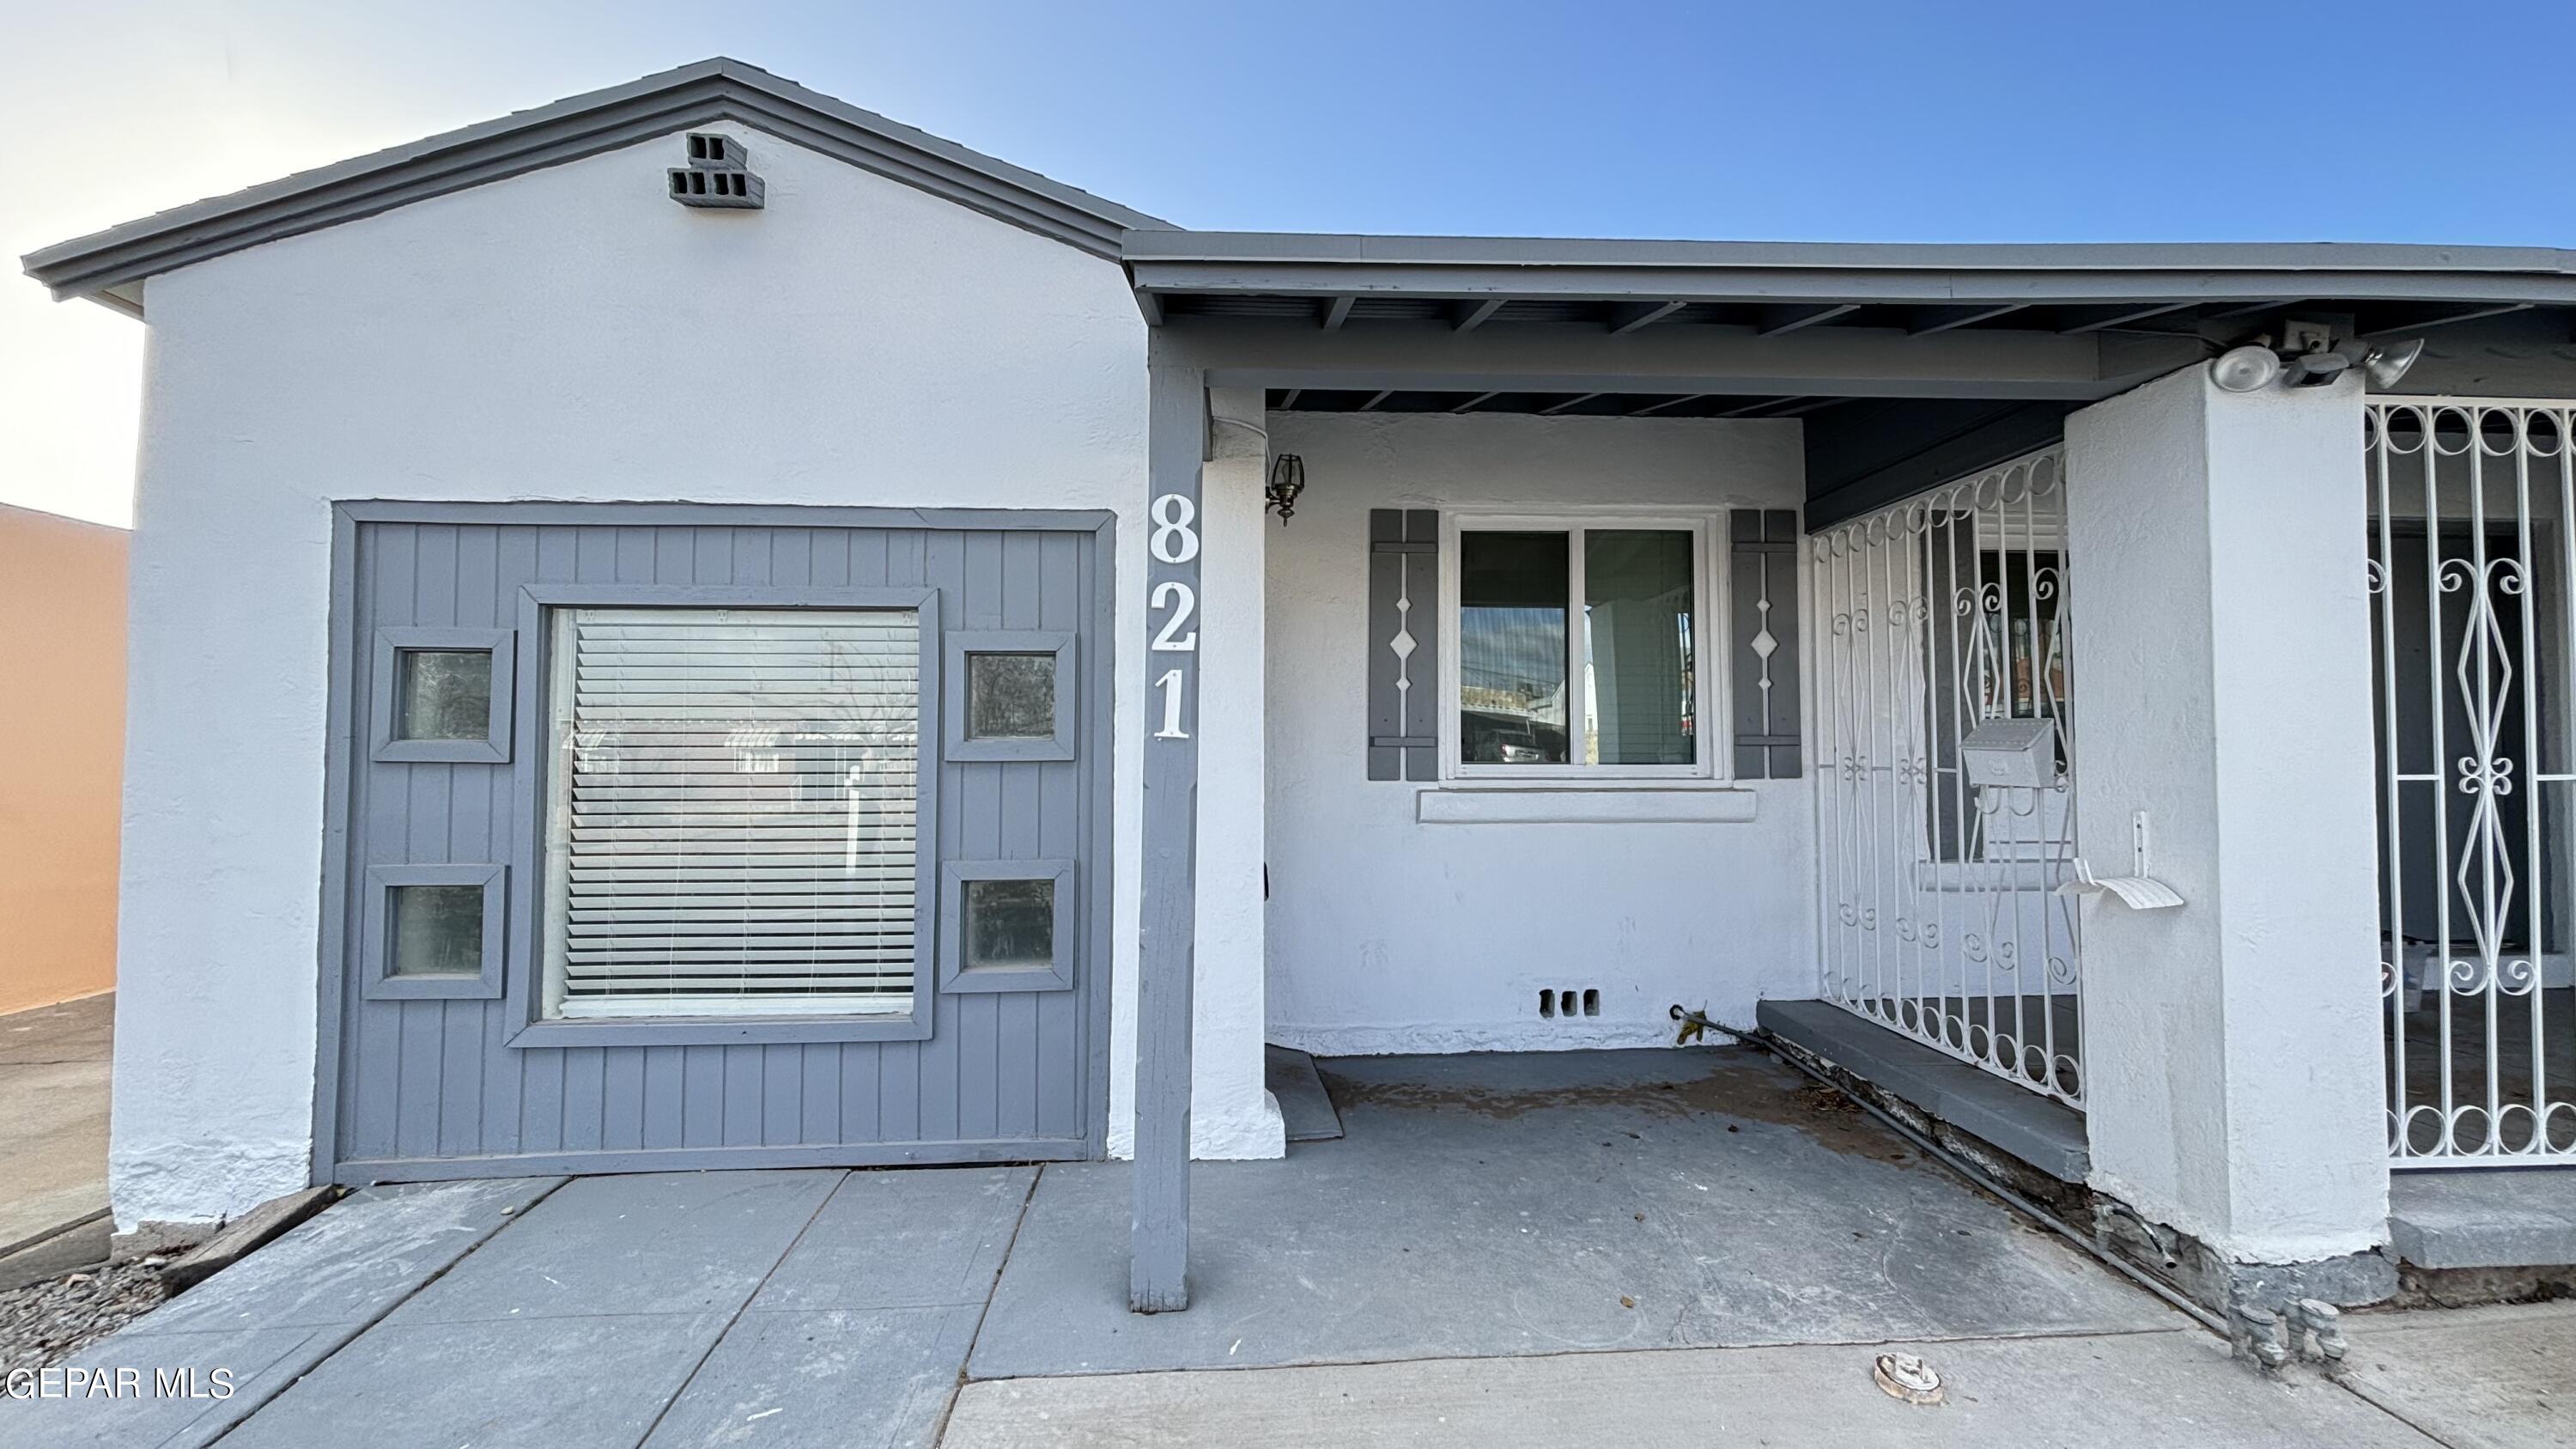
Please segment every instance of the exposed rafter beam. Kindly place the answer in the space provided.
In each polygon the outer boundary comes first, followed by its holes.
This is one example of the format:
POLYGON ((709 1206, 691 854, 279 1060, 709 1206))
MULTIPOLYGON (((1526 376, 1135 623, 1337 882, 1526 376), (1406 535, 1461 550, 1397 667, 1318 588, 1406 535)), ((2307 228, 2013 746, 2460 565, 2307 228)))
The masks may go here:
POLYGON ((1922 307, 1911 309, 1907 314, 1907 331, 1913 335, 1930 335, 1978 324, 2024 310, 2027 303, 1994 303, 1947 307, 1922 307))
POLYGON ((2211 321, 2227 321, 2256 316, 2298 305, 2304 298, 2269 298, 2230 306, 2204 313, 2204 319, 2211 321))
POLYGON ((1322 313, 1321 325, 1326 331, 1338 330, 1350 314, 1355 301, 1352 295, 1338 295, 1329 299, 1322 313))
POLYGON ((1604 395, 1597 392, 1579 394, 1540 410, 1541 415, 1554 415, 1604 395))
POLYGON ((2154 303, 2124 304, 2081 314, 2074 320, 2063 323, 2057 330, 2066 334, 2084 334, 2126 325, 2189 308, 2197 304, 2193 301, 2168 301, 2154 303))
POLYGON ((1859 305, 1855 303, 1811 305, 1800 304, 1767 306, 1759 310, 1756 334, 1764 337, 1780 335, 1829 321, 1857 310, 1859 305))
POLYGON ((1375 410, 1387 397, 1391 396, 1395 389, 1389 388, 1377 392, 1361 405, 1358 411, 1366 412, 1375 410))
POLYGON ((1495 391, 1487 391, 1476 394, 1450 410, 1453 414, 1463 414, 1473 410, 1483 403, 1500 394, 1495 391))
POLYGON ((2364 335, 2374 337, 2407 334, 2458 323, 2531 310, 2531 303, 2484 304, 2462 308, 2446 313, 2389 327, 2376 327, 2364 335))
POLYGON ((1632 411, 1627 416, 1635 417, 1650 416, 1665 409, 1701 400, 1708 395, 1694 393, 1669 398, 1632 411))
POLYGON ((1483 300, 1460 303, 1453 313, 1453 328, 1460 333, 1473 330, 1492 318, 1506 304, 1507 298, 1489 298, 1483 300))
POLYGON ((1789 402, 1798 401, 1794 398, 1761 397, 1733 408, 1722 410, 1713 415, 1719 418, 1739 418, 1757 416, 1767 409, 1789 402))
POLYGON ((1282 411, 1293 409, 1304 389, 1298 388, 1288 388, 1279 407, 1282 411))
POLYGON ((1837 397, 1811 397, 1791 400, 1785 405, 1761 415, 1767 417, 1785 417, 1800 416, 1834 406, 1848 400, 1837 397))
POLYGON ((1688 303, 1679 301, 1617 304, 1612 308, 1609 319, 1609 331, 1614 335, 1629 333, 1650 325, 1683 309, 1688 303))

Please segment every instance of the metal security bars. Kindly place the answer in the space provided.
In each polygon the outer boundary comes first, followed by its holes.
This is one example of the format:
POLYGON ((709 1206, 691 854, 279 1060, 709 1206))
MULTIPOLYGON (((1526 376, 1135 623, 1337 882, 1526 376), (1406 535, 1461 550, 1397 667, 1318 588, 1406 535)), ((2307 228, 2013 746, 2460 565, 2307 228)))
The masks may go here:
POLYGON ((2068 579, 2063 448, 2046 449, 1823 532, 1809 541, 1813 616, 1825 633, 1818 652, 1818 818, 1825 995, 1838 1005, 2039 1093, 2081 1105, 2077 919, 2074 898, 2053 893, 2073 871, 2073 732, 2068 710, 2068 579))
POLYGON ((2576 634, 2576 465, 2567 440, 2576 403, 2490 399, 2377 400, 2367 405, 2368 569, 2376 684, 2383 997, 2390 1152, 2397 1167, 2454 1167, 2576 1161, 2576 1008, 2567 941, 2576 702, 2566 651, 2576 634))

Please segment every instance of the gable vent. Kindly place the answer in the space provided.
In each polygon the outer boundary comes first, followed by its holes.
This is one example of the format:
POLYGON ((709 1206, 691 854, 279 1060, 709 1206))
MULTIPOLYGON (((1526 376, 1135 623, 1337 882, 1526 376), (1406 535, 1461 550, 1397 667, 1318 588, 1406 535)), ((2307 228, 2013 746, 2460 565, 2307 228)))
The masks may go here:
POLYGON ((670 198, 685 206, 724 209, 761 209, 766 202, 762 178, 749 172, 747 151, 732 137, 711 133, 690 133, 686 139, 687 166, 668 170, 670 198))

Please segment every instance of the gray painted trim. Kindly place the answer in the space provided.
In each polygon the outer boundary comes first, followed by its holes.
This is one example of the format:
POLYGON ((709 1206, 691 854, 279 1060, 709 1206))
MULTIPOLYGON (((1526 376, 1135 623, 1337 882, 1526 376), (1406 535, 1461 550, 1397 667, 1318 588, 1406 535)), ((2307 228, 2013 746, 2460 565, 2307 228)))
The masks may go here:
POLYGON ((2126 269, 2196 272, 2210 269, 2484 271, 2545 272, 2576 276, 2576 249, 2403 243, 1908 243, 1732 241, 1234 231, 1166 228, 1127 236, 1123 254, 1132 262, 1169 260, 1375 262, 1412 264, 1528 266, 1572 263, 1601 265, 1905 267, 1988 271, 2126 269))
POLYGON ((358 946, 364 997, 373 1000, 428 999, 490 999, 502 996, 507 944, 507 865, 503 863, 376 864, 366 867, 363 936, 358 946), (399 976, 392 974, 391 891, 401 886, 473 885, 483 890, 479 974, 473 977, 399 976))
MULTIPOLYGON (((1130 1306, 1140 1313, 1187 1308, 1198 756, 1198 653, 1166 654, 1146 650, 1144 660, 1140 921, 1130 1306), (1165 711, 1156 677, 1176 668, 1183 738, 1157 737, 1165 711)), ((1178 582, 1199 598, 1204 547, 1192 550, 1184 562, 1168 562, 1154 553, 1152 500, 1168 495, 1186 499, 1192 520, 1203 516, 1199 506, 1209 418, 1205 379, 1197 368, 1174 362, 1160 346, 1148 346, 1147 590, 1166 581, 1178 582)))
POLYGON ((739 61, 720 56, 192 204, 28 253, 21 265, 59 297, 91 295, 228 253, 719 120, 734 120, 1111 261, 1118 257, 1125 233, 1166 228, 1170 224, 806 88, 739 61))
POLYGON ((377 629, 373 653, 370 761, 378 762, 504 764, 510 762, 515 685, 515 631, 503 629, 401 627, 377 629), (415 651, 477 651, 489 653, 491 677, 487 733, 482 741, 394 738, 400 653, 415 651))
POLYGON ((936 942, 916 916, 913 1001, 909 1012, 877 1017, 664 1018, 570 1021, 540 1019, 541 940, 547 928, 540 893, 550 757, 543 733, 549 727, 547 614, 562 608, 688 607, 910 609, 919 614, 915 901, 932 899, 938 882, 936 839, 924 847, 919 832, 936 829, 940 776, 938 753, 942 650, 939 592, 931 588, 809 588, 723 585, 530 583, 520 589, 519 632, 536 642, 532 667, 520 672, 520 761, 513 773, 513 797, 520 810, 525 861, 511 904, 528 927, 512 934, 505 1019, 519 1024, 501 1043, 513 1049, 595 1046, 749 1044, 930 1039, 934 1031, 936 942))
POLYGON ((2353 299, 2576 302, 2576 251, 2548 248, 2317 244, 1915 244, 1715 242, 1218 232, 1164 229, 1130 232, 1121 253, 1138 288, 1163 293, 1568 298, 1615 301, 1909 302, 1931 304, 2154 303, 2163 300, 2328 296, 2353 299))
POLYGON ((530 526, 613 525, 634 526, 856 528, 959 530, 1017 529, 1099 531, 1114 525, 1117 516, 1110 510, 958 508, 911 508, 782 504, 738 504, 648 500, 597 502, 549 500, 462 502, 351 499, 335 505, 355 522, 480 524, 530 526))
POLYGON ((937 916, 940 967, 938 990, 951 994, 1070 990, 1076 987, 1078 920, 1075 862, 1064 859, 952 861, 943 864, 937 916), (1053 883, 1053 956, 1046 967, 967 969, 964 964, 964 886, 970 881, 1047 879, 1053 883))
POLYGON ((1075 635, 1062 631, 978 631, 954 631, 947 635, 943 722, 946 760, 957 762, 1012 761, 1068 761, 1075 758, 1079 684, 1075 635), (1053 734, 1048 738, 971 738, 966 734, 970 655, 987 653, 1051 653, 1054 657, 1053 734))
POLYGON ((359 568, 358 521, 345 507, 333 508, 327 636, 327 685, 319 924, 317 936, 317 1039, 309 1183, 334 1182, 338 1170, 337 1127, 343 1062, 341 1049, 347 898, 351 835, 350 800, 355 751, 356 587, 359 568))
POLYGON ((942 1166, 1088 1160, 1099 1155, 1085 1138, 1036 1138, 999 1141, 937 1141, 630 1150, 421 1159, 372 1159, 340 1166, 331 1180, 351 1185, 398 1182, 448 1181, 502 1176, 607 1174, 713 1170, 852 1167, 942 1166))

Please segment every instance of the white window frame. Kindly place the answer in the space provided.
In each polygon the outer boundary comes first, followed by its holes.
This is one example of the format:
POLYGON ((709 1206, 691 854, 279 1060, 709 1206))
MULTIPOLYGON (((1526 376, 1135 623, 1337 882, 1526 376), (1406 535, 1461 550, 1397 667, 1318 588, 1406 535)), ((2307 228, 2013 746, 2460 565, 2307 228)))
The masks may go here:
POLYGON ((1721 678, 1731 628, 1717 542, 1724 537, 1725 511, 1675 512, 1669 509, 1627 509, 1606 505, 1569 512, 1442 510, 1441 569, 1440 778, 1445 782, 1543 787, 1665 786, 1730 780, 1732 758, 1721 678), (1658 530, 1690 532, 1693 541, 1695 711, 1700 726, 1693 765, 1599 765, 1573 761, 1560 765, 1473 764, 1461 761, 1461 540, 1464 533, 1502 531, 1563 532, 1569 534, 1569 751, 1580 751, 1587 714, 1583 676, 1589 660, 1580 617, 1585 590, 1583 533, 1595 530, 1658 530))

